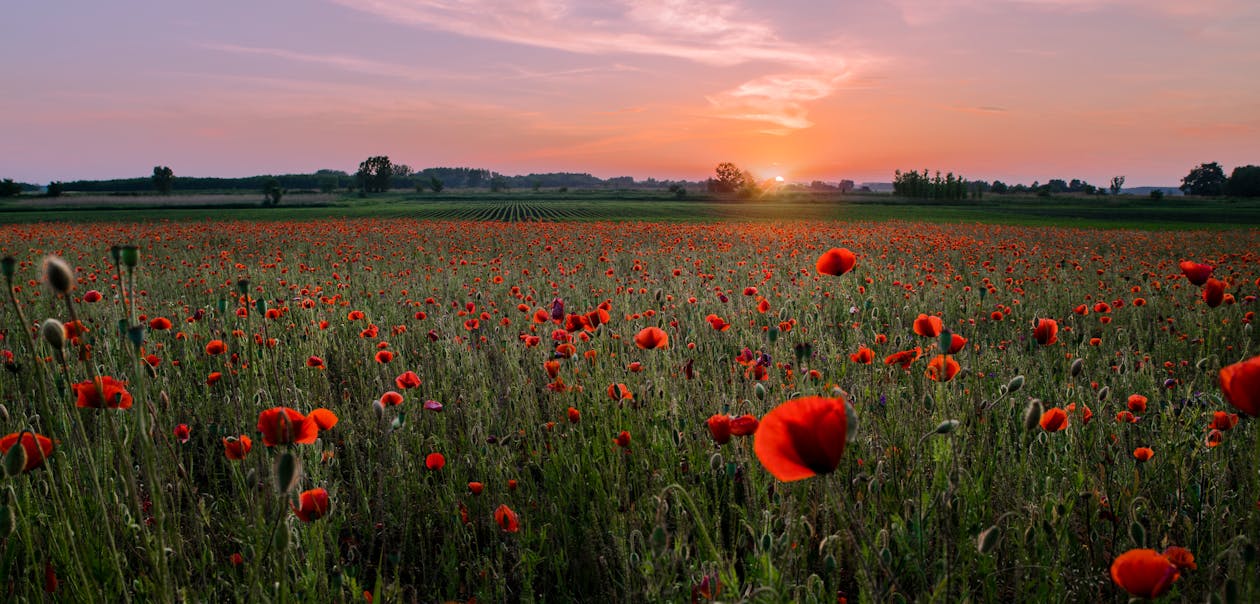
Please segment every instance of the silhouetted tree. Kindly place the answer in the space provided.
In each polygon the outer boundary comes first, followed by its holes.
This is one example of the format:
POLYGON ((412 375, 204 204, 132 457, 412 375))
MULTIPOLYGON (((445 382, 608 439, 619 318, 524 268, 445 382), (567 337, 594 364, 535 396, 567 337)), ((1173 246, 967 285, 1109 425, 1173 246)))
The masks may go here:
POLYGON ((734 192, 740 190, 746 186, 746 181, 745 172, 731 162, 723 162, 718 165, 715 170, 715 178, 710 179, 707 184, 710 192, 727 193, 734 192))
POLYGON ((1260 197, 1260 166, 1248 165, 1235 167, 1228 180, 1226 190, 1229 195, 1241 197, 1260 197))
POLYGON ((429 180, 429 185, 432 190, 436 193, 441 193, 444 188, 444 181, 436 176, 431 176, 429 180))
POLYGON ((362 162, 356 173, 356 177, 363 192, 384 192, 388 190, 393 172, 393 167, 388 156, 373 156, 362 162))
POLYGON ((1124 185, 1125 181, 1125 176, 1114 176, 1111 181, 1110 190, 1113 195, 1118 195, 1122 189, 1124 185))
POLYGON ((274 177, 269 177, 264 183, 263 190, 265 198, 263 204, 275 206, 279 204, 285 192, 281 185, 280 181, 274 177))
POLYGON ((22 190, 22 186, 11 179, 5 178, 0 184, 0 198, 14 197, 20 194, 22 190))
POLYGON ((174 173, 170 167, 164 166, 155 166, 151 177, 153 185, 156 191, 161 194, 166 195, 171 193, 173 186, 174 173))
POLYGON ((1193 169, 1182 181, 1181 190, 1188 195, 1214 196, 1223 194, 1227 180, 1222 167, 1216 162, 1201 164, 1193 169))
POLYGON ((64 184, 59 181, 53 181, 47 186, 45 196, 52 198, 59 197, 63 194, 65 189, 64 184))

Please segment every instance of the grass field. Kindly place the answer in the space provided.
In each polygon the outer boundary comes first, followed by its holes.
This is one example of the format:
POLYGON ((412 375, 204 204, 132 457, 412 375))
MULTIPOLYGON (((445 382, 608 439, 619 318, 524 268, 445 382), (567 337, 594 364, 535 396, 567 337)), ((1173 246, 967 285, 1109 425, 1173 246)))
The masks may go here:
POLYGON ((317 208, 233 209, 164 210, 158 215, 119 210, 0 214, 0 255, 12 256, 11 298, 0 315, 0 432, 6 476, 0 488, 0 591, 11 601, 472 601, 1124 602, 1134 590, 1185 600, 1260 600, 1260 427, 1249 365, 1230 403, 1218 382, 1222 369, 1260 354, 1253 328, 1260 236, 1255 230, 1144 231, 1131 228, 1249 223, 1257 208, 1220 201, 1146 209, 1090 203, 1105 231, 1049 226, 1069 202, 941 206, 882 200, 845 203, 550 199, 523 193, 475 199, 410 195, 317 208), (1192 551, 1195 564, 1154 554, 1113 581, 1113 564, 1131 549, 1192 551), (824 397, 832 413, 786 425, 801 397, 824 397), (818 260, 833 247, 852 250, 857 264, 846 271, 818 260), (1194 286, 1179 262, 1211 264, 1213 281, 1194 286), (71 272, 40 264, 49 253, 65 259, 71 272), (784 482, 788 466, 816 475, 784 482), (1040 225, 975 224, 977 218, 1040 225))
POLYGON ((979 200, 945 201, 912 200, 884 195, 784 194, 751 201, 699 195, 681 201, 664 192, 638 191, 507 192, 503 193, 453 191, 440 194, 393 193, 361 199, 353 196, 291 195, 277 208, 259 208, 257 195, 231 195, 115 198, 100 196, 45 201, 57 207, 31 209, 31 200, 0 204, 0 222, 73 221, 199 220, 220 218, 222 210, 230 210, 236 218, 255 220, 396 217, 448 220, 540 221, 656 221, 687 222, 759 220, 834 220, 857 221, 911 220, 937 222, 1035 225, 1175 230, 1196 229, 1229 229, 1260 224, 1260 200, 1171 198, 1156 201, 1145 197, 1052 197, 988 196, 979 200))

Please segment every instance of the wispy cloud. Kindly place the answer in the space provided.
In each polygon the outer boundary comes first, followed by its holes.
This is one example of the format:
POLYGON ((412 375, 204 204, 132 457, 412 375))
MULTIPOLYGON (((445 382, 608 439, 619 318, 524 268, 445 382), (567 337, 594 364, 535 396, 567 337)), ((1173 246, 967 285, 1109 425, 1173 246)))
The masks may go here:
POLYGON ((1193 2, 1182 0, 885 0, 899 10, 905 22, 913 26, 924 25, 974 10, 1021 9, 1055 12, 1084 13, 1116 8, 1175 17, 1192 17, 1219 16, 1243 4, 1244 0, 1200 0, 1193 2))
POLYGON ((707 95, 711 112, 719 117, 767 122, 776 127, 776 132, 811 127, 805 104, 832 95, 853 69, 849 61, 836 51, 782 38, 770 22, 731 3, 708 0, 622 0, 610 3, 590 3, 572 0, 332 0, 348 8, 367 12, 397 23, 450 32, 469 37, 573 53, 596 55, 635 55, 672 58, 718 67, 758 65, 764 74, 731 89, 707 95))

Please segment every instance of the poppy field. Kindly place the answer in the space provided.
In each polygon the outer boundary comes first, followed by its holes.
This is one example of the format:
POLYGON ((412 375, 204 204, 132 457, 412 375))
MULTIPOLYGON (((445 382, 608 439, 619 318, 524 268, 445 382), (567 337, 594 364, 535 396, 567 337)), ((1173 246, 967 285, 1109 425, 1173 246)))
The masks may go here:
POLYGON ((0 265, 8 292, 0 313, 0 599, 69 601, 670 602, 1127 601, 1130 597, 1232 602, 1260 600, 1260 359, 1252 322, 1260 283, 1260 233, 1252 230, 1168 232, 905 222, 563 222, 506 203, 480 222, 405 218, 253 222, 41 223, 0 225, 0 265))

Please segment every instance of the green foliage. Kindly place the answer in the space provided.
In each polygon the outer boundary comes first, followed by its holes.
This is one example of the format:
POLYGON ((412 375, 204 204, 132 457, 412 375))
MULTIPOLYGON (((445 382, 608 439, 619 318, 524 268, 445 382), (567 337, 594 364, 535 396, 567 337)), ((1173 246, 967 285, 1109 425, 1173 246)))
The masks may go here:
POLYGON ((1227 193, 1232 196, 1239 197, 1260 197, 1260 166, 1249 165, 1235 167, 1230 176, 1227 185, 1227 193))
POLYGON ((22 191, 22 186, 11 179, 7 178, 0 182, 0 198, 13 197, 19 195, 22 191))
POLYGON ((1182 179, 1182 184, 1180 188, 1186 195, 1217 196, 1224 194, 1227 180, 1222 167, 1216 162, 1202 164, 1192 169, 1190 173, 1182 179))
POLYGON ((938 170, 933 178, 925 168, 921 173, 911 171, 903 173, 898 169, 894 175, 893 187, 895 195, 903 197, 942 200, 960 200, 966 198, 968 190, 968 182, 961 177, 955 177, 951 171, 943 178, 938 170))
POLYGON ((277 178, 272 177, 265 181, 262 190, 265 196, 264 203, 266 205, 275 206, 279 204, 286 191, 281 185, 277 178))
POLYGON ((165 166, 154 166, 151 180, 153 187, 159 194, 168 195, 172 192, 174 181, 174 174, 172 168, 165 166))
POLYGON ((442 179, 435 175, 429 177, 429 186, 433 191, 435 193, 441 193, 445 187, 445 183, 442 179))
POLYGON ((508 180, 504 177, 496 174, 490 180, 489 185, 490 191, 496 193, 508 190, 510 188, 508 180))
POLYGON ((393 166, 388 156, 373 156, 361 162, 356 177, 360 190, 365 193, 388 192, 393 174, 393 166))
POLYGON ((1158 201, 1163 199, 1165 195, 1163 191, 1158 189, 1150 190, 1149 197, 1154 200, 1158 201))

